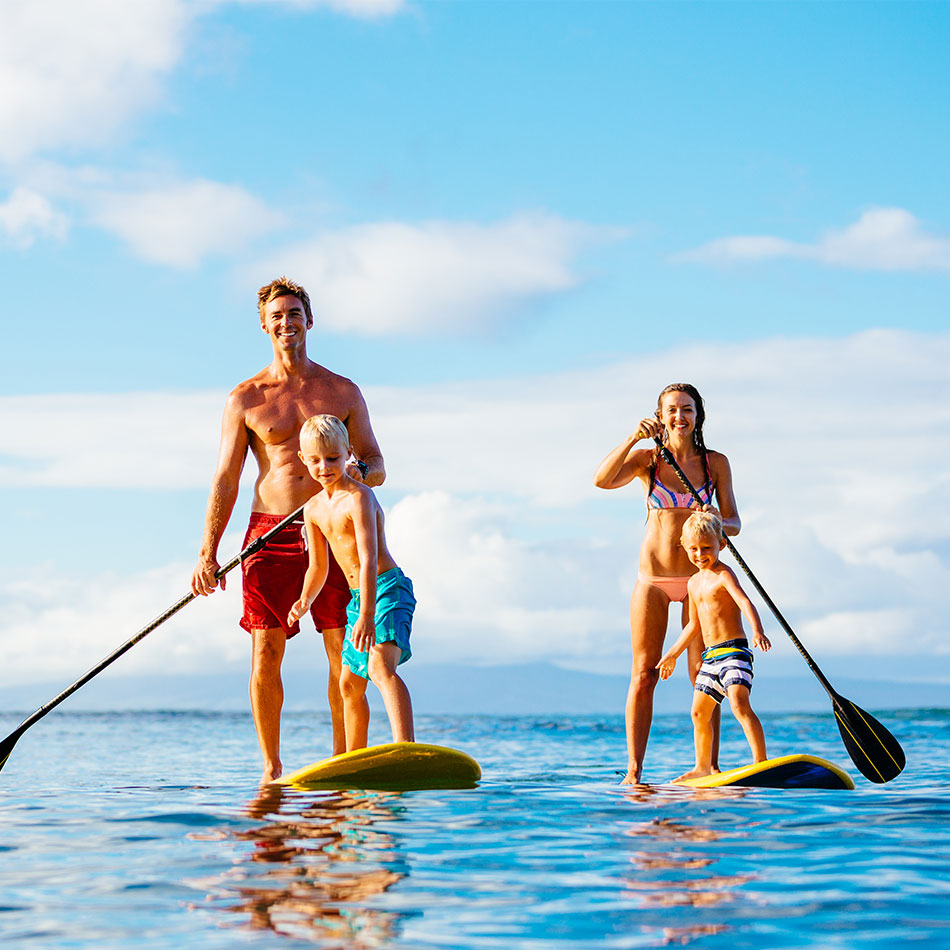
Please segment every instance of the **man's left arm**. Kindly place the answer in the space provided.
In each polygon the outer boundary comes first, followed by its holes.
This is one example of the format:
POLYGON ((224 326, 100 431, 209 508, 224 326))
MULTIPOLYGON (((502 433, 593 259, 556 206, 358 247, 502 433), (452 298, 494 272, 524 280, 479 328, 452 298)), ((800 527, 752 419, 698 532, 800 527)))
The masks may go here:
POLYGON ((363 483, 371 487, 376 487, 384 482, 386 475, 383 457, 370 423, 369 413, 364 399, 358 388, 354 384, 351 408, 346 422, 351 444, 356 458, 366 466, 366 471, 362 478, 363 483))

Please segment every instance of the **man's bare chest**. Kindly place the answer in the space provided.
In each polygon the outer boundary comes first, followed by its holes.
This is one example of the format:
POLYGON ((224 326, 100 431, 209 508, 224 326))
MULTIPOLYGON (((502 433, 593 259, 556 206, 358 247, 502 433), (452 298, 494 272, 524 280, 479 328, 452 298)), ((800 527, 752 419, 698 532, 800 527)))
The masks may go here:
POLYGON ((292 393, 266 393, 260 401, 245 412, 245 425, 261 441, 268 444, 279 444, 296 440, 301 426, 310 416, 325 413, 335 415, 347 422, 349 410, 341 398, 332 392, 317 389, 313 391, 299 391, 292 393))

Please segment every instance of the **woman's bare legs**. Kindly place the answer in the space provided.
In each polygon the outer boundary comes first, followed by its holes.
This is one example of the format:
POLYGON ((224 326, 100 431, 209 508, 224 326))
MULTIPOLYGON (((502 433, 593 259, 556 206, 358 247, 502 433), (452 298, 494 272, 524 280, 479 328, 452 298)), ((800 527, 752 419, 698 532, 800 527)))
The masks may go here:
POLYGON ((653 695, 659 676, 656 666, 661 656, 667 627, 670 600, 664 592, 652 585, 638 580, 631 598, 630 613, 633 662, 625 710, 625 718, 628 758, 627 774, 622 784, 638 784, 641 778, 643 763, 653 715, 653 695))

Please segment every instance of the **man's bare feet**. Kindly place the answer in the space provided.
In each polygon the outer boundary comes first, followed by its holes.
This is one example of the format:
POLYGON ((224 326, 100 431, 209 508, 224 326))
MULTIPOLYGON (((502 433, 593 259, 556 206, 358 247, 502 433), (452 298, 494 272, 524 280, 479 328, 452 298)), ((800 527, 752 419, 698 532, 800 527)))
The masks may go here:
POLYGON ((282 772, 282 765, 280 761, 277 762, 265 767, 261 779, 260 784, 262 787, 271 783, 281 776, 282 772))
POLYGON ((714 773, 709 769, 693 768, 693 769, 681 775, 673 780, 674 784, 682 782, 686 780, 705 777, 714 773))
POLYGON ((623 785, 641 785, 641 769, 629 768, 620 784, 623 785))

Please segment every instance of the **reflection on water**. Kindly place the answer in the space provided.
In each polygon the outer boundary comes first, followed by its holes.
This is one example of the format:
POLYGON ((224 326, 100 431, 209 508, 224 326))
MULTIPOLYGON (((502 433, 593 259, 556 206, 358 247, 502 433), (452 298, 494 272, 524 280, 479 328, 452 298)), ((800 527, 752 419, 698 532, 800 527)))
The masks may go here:
MULTIPOLYGON (((671 907, 684 906, 708 908, 729 903, 736 899, 736 889, 753 879, 753 875, 716 874, 710 872, 720 859, 720 850, 716 844, 727 837, 745 837, 746 833, 738 830, 722 831, 694 824, 654 817, 646 821, 629 824, 622 831, 627 837, 648 839, 652 850, 634 851, 629 858, 637 872, 624 880, 624 896, 638 902, 641 907, 671 907)), ((663 944, 686 945, 698 937, 722 933, 730 929, 727 924, 708 922, 663 929, 663 944)), ((684 793, 633 785, 624 795, 632 804, 642 805, 648 802, 656 806, 665 795, 672 800, 684 793)), ((696 789, 687 793, 695 804, 727 798, 740 799, 746 794, 742 789, 712 790, 696 789)))
POLYGON ((238 926, 254 930, 270 929, 282 935, 306 939, 327 946, 371 950, 389 943, 398 933, 400 914, 366 906, 365 901, 384 892, 407 874, 393 841, 381 828, 397 816, 399 794, 338 791, 304 794, 276 786, 265 789, 245 807, 245 814, 262 823, 253 827, 226 831, 221 837, 242 843, 236 864, 209 886, 209 899, 222 909, 238 915, 238 926))

